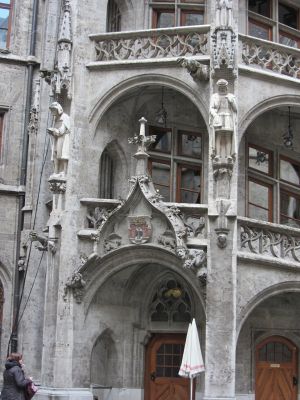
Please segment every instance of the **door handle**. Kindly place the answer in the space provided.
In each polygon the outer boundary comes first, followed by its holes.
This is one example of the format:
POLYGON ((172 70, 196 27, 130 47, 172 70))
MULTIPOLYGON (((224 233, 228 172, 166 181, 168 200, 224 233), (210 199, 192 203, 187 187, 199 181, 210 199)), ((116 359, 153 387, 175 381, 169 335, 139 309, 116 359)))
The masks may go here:
POLYGON ((293 377, 293 386, 296 386, 298 384, 298 380, 294 375, 293 377))
POLYGON ((155 381, 156 377, 156 373, 154 370, 151 374, 150 372, 150 379, 153 381, 155 381))

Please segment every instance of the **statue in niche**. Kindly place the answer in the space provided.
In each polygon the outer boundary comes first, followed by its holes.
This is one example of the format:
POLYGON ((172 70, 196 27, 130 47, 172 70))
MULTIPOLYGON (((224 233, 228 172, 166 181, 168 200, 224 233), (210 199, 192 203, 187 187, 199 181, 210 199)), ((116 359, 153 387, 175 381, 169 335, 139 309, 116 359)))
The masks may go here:
POLYGON ((67 173, 67 169, 69 157, 70 133, 70 119, 68 115, 64 113, 61 105, 57 102, 53 102, 49 108, 51 112, 54 117, 54 126, 47 130, 52 138, 52 159, 54 163, 54 174, 50 177, 55 178, 65 178, 67 173))
POLYGON ((225 161, 232 162, 232 159, 235 153, 234 130, 237 108, 235 96, 231 93, 228 93, 228 82, 224 79, 219 79, 217 82, 218 92, 213 94, 211 99, 209 120, 209 124, 213 129, 214 133, 213 138, 213 155, 216 161, 221 159, 225 161))
POLYGON ((226 27, 232 26, 232 0, 216 0, 216 26, 225 28, 226 27))

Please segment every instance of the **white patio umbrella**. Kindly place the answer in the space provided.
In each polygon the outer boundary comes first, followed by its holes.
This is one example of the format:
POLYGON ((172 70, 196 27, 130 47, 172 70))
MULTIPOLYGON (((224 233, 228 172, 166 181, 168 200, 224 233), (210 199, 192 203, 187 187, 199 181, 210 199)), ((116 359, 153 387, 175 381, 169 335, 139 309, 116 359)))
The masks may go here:
POLYGON ((205 370, 201 351, 198 333, 195 321, 195 319, 193 319, 192 323, 189 324, 184 350, 181 366, 179 371, 179 375, 183 377, 190 378, 190 400, 192 400, 193 392, 193 379, 198 375, 205 370))

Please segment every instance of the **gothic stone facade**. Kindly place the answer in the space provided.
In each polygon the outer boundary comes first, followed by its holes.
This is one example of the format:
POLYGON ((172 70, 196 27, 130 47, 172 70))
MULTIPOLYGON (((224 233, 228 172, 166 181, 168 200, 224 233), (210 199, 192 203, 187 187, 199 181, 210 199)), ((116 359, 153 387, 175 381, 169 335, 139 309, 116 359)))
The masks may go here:
POLYGON ((194 316, 198 326, 206 371, 196 380, 195 399, 230 400, 297 399, 300 338, 300 161, 300 58, 299 5, 297 0, 204 0, 160 2, 90 0, 86 3, 75 0, 8 0, 0 3, 0 88, 0 249, 1 361, 5 360, 7 348, 22 351, 28 370, 40 387, 37 398, 128 400, 188 399, 188 384, 176 376, 188 323, 194 316))

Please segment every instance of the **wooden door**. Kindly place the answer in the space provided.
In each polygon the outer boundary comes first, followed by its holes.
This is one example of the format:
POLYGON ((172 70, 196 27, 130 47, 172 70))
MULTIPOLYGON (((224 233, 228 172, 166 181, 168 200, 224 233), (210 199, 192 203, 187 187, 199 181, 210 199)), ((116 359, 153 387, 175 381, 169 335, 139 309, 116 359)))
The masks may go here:
POLYGON ((189 379, 183 378, 178 376, 179 371, 182 359, 186 335, 172 334, 156 334, 152 339, 148 345, 146 352, 145 385, 145 400, 189 400, 189 379))
POLYGON ((297 396, 297 348, 291 341, 279 336, 272 336, 260 343, 256 349, 256 372, 255 395, 255 400, 296 400, 297 396))

